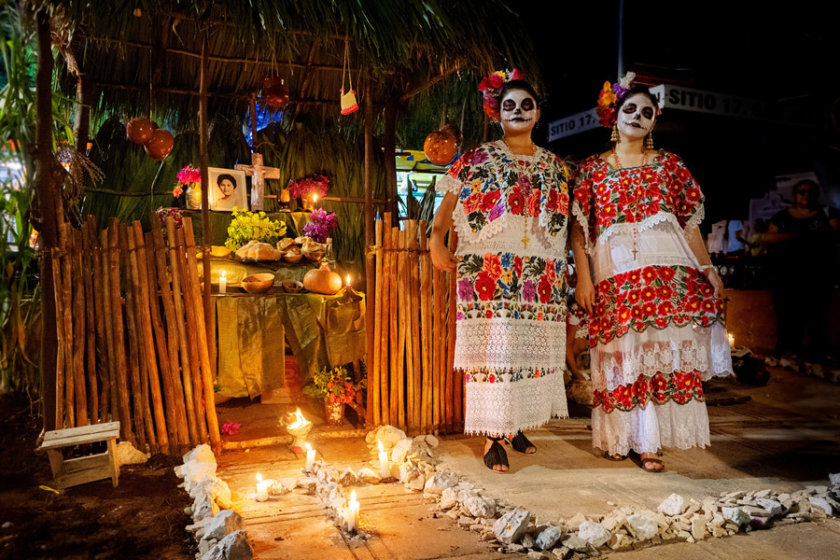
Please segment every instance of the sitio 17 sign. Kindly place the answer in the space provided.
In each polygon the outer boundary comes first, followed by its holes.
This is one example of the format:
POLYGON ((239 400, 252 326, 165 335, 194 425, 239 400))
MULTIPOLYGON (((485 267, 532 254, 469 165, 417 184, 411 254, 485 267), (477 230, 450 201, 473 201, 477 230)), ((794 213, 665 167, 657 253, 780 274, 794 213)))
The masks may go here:
POLYGON ((552 121, 549 125, 548 140, 549 142, 599 127, 600 125, 595 108, 566 117, 558 120, 552 121))

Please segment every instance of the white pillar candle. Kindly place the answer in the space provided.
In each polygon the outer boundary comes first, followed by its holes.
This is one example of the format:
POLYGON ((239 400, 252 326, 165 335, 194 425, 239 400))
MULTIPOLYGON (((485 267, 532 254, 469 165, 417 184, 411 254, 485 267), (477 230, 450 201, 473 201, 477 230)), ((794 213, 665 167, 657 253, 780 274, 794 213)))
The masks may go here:
POLYGON ((734 336, 730 333, 728 333, 728 340, 730 348, 730 349, 734 349, 735 347, 735 343, 734 336))
POLYGON ((356 499, 356 494, 353 489, 347 509, 347 531, 355 531, 358 529, 359 519, 359 503, 356 499))
POLYGON ((221 274, 219 280, 219 288, 218 292, 222 294, 226 293, 226 286, 227 282, 226 275, 226 271, 222 269, 221 274))
POLYGON ((305 468, 304 470, 307 472, 312 472, 314 464, 315 458, 315 451, 307 442, 305 445, 307 449, 305 468))
POLYGON ((383 479, 390 477, 390 465, 388 459, 388 455, 386 451, 384 451, 382 446, 381 441, 378 441, 379 452, 378 454, 380 466, 380 478, 383 479))
POLYGON ((268 495, 269 481, 262 478, 261 474, 257 473, 257 485, 256 500, 261 502, 268 500, 268 495))

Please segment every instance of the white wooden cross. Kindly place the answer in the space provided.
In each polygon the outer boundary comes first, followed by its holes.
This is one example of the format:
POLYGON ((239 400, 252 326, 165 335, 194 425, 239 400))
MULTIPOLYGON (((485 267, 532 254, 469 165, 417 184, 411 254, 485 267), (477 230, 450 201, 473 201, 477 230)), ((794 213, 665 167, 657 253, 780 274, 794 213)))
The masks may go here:
POLYGON ((251 210, 263 210, 264 206, 264 197, 265 179, 280 179, 280 171, 278 168, 266 167, 263 164, 263 155, 255 152, 252 155, 252 165, 236 164, 235 169, 244 171, 246 175, 252 176, 251 203, 251 210))

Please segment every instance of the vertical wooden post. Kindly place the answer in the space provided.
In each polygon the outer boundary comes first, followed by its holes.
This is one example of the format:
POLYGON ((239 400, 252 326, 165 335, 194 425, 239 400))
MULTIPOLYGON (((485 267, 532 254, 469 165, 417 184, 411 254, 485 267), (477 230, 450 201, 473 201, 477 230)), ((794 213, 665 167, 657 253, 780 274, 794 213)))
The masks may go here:
POLYGON ((374 426, 381 424, 381 365, 380 358, 383 332, 381 319, 382 297, 382 261, 383 253, 381 248, 382 242, 382 220, 375 221, 375 252, 369 250, 370 258, 376 262, 372 267, 370 262, 367 263, 367 273, 375 272, 374 285, 368 284, 367 293, 374 293, 373 303, 368 295, 367 306, 366 328, 368 333, 373 335, 372 349, 369 344, 367 357, 368 371, 367 393, 368 397, 368 406, 370 421, 374 426), (373 320, 368 319, 371 308, 374 308, 373 320), (375 271, 371 269, 375 267, 375 271))
POLYGON ((123 308, 121 300, 120 259, 118 222, 113 218, 108 233, 109 271, 111 306, 110 318, 112 322, 112 330, 117 368, 114 373, 116 380, 115 384, 118 402, 117 408, 119 417, 121 433, 121 440, 135 441, 131 424, 131 412, 129 401, 127 377, 128 373, 125 350, 125 335, 123 323, 123 308))
POLYGON ((81 268, 84 282, 85 320, 85 341, 86 345, 85 354, 89 393, 88 399, 90 423, 96 423, 101 420, 97 376, 96 344, 97 336, 95 317, 95 294, 93 289, 95 242, 92 226, 93 222, 89 219, 82 223, 81 235, 83 240, 81 256, 82 262, 81 268))
POLYGON ((72 299, 72 248, 73 244, 72 231, 71 225, 65 222, 59 225, 59 236, 61 248, 61 261, 62 310, 63 314, 62 319, 64 366, 64 382, 65 392, 64 396, 65 416, 64 427, 76 427, 76 416, 74 396, 75 382, 75 363, 73 355, 73 335, 72 316, 73 312, 72 299))
MULTIPOLYGON (((390 361, 389 374, 390 378, 389 395, 389 423, 395 426, 399 424, 399 412, 402 408, 398 398, 399 377, 403 371, 402 365, 398 363, 400 352, 398 313, 399 308, 398 281, 399 228, 390 227, 390 243, 391 255, 389 269, 390 280, 389 285, 389 306, 390 310, 389 321, 390 351, 390 361)), ((390 213, 386 213, 385 225, 390 224, 390 213)))
MULTIPOLYGON (((66 258, 70 261, 73 279, 72 309, 73 319, 73 333, 72 340, 73 348, 74 374, 76 421, 76 426, 82 426, 90 424, 87 406, 87 395, 85 375, 85 363, 84 359, 86 344, 86 323, 84 288, 84 273, 82 269, 82 236, 80 231, 73 228, 68 226, 68 231, 73 241, 73 247, 70 254, 66 258)), ((96 388, 95 381, 90 390, 95 394, 96 388)))
POLYGON ((40 264, 42 331, 40 363, 42 385, 41 389, 43 408, 44 430, 54 430, 57 426, 57 398, 65 398, 57 394, 56 384, 57 378, 58 343, 56 301, 52 294, 56 293, 53 281, 53 261, 58 244, 58 228, 59 220, 56 203, 58 180, 55 175, 62 173, 51 151, 53 118, 52 109, 52 74, 54 62, 51 47, 50 17, 46 8, 37 12, 38 54, 38 64, 36 78, 37 127, 36 131, 34 188, 38 207, 40 211, 40 219, 33 224, 41 233, 42 250, 40 264))
POLYGON ((386 197, 389 201, 390 210, 395 218, 399 217, 397 198, 396 163, 395 157, 396 143, 396 115, 397 103, 396 99, 390 99, 385 107, 384 122, 383 139, 386 197))
POLYGON ((384 217, 381 221, 382 237, 381 270, 377 274, 377 280, 382 275, 381 304, 381 314, 378 319, 381 325, 380 359, 380 386, 382 411, 381 418, 383 423, 390 423, 390 350, 390 317, 394 311, 390 304, 390 286, 392 258, 394 254, 391 250, 391 243, 390 212, 385 212, 384 217))
POLYGON ((375 410, 378 406, 379 398, 378 375, 377 366, 378 356, 375 338, 374 327, 378 294, 374 286, 379 280, 374 271, 376 255, 372 252, 374 244, 374 222, 372 198, 373 134, 373 93, 369 87, 364 94, 364 202, 365 224, 365 277, 366 305, 366 356, 365 361, 368 376, 366 418, 368 425, 379 423, 379 410, 375 410))
MULTIPOLYGON (((200 75, 199 112, 199 141, 200 167, 202 195, 202 251, 204 255, 209 255, 210 237, 209 208, 209 192, 208 167, 209 163, 208 146, 209 139, 208 102, 209 61, 208 54, 208 29, 203 29, 202 34, 202 41, 200 75)), ((205 340, 210 341, 216 340, 212 332, 213 328, 211 306, 211 275, 209 266, 203 266, 203 273, 204 286, 203 293, 203 315, 205 322, 205 340)), ((216 363, 215 365, 216 351, 215 344, 212 348, 208 347, 211 371, 215 375, 216 363)))

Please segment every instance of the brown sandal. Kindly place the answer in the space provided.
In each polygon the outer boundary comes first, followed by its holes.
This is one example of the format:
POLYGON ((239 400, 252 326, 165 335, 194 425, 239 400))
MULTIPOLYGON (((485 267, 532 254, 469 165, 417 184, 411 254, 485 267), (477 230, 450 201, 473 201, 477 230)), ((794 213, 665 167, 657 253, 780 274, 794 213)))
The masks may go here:
POLYGON ((627 456, 616 453, 617 454, 610 454, 609 452, 605 451, 604 450, 603 457, 606 459, 612 461, 622 461, 627 459, 627 456))
POLYGON ((665 470, 664 463, 661 459, 653 457, 649 457, 647 458, 640 458, 641 464, 642 469, 647 472, 654 473, 660 473, 665 470), (647 465, 653 465, 650 467, 647 465))

